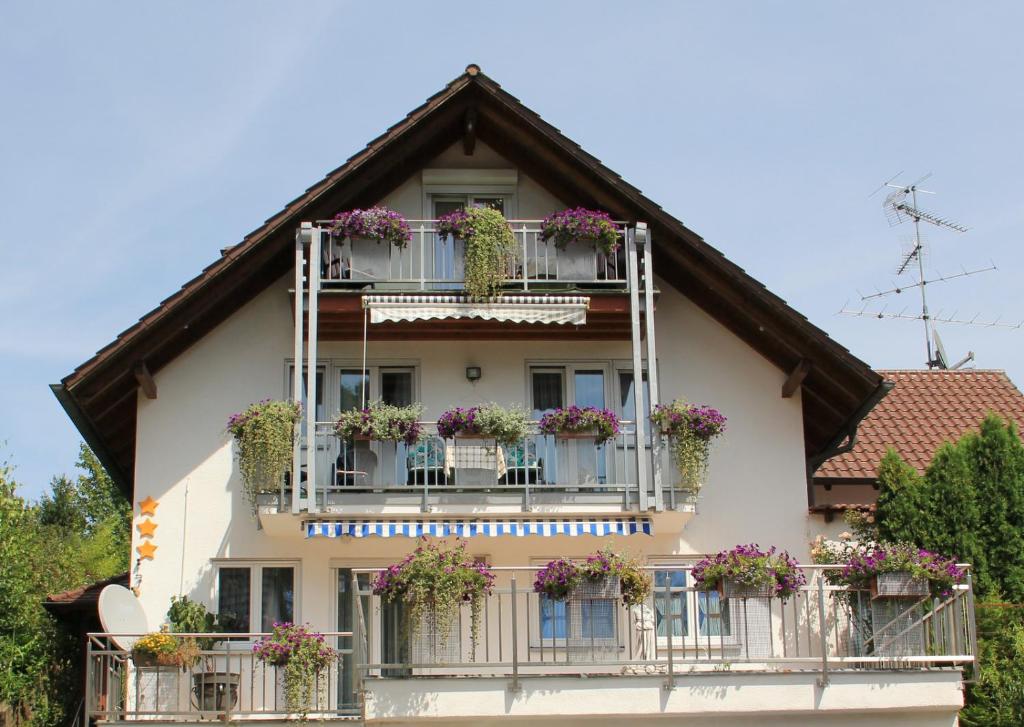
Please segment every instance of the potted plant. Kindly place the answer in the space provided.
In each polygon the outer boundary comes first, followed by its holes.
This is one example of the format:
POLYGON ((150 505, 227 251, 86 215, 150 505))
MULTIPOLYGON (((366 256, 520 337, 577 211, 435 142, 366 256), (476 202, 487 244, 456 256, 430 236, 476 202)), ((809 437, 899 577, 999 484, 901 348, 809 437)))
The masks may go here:
POLYGON ((680 400, 675 400, 670 403, 656 406, 650 417, 651 421, 661 434, 669 438, 671 455, 683 488, 696 495, 705 480, 711 443, 725 431, 726 417, 712 407, 705 405, 692 405, 680 400))
POLYGON ((722 551, 712 557, 701 560, 692 571, 696 589, 706 591, 717 590, 722 598, 766 598, 777 597, 784 601, 806 584, 806 576, 786 551, 778 552, 774 546, 765 552, 755 544, 749 544, 722 551))
POLYGON ((570 406, 558 408, 543 415, 539 423, 539 429, 541 433, 555 436, 561 439, 592 438, 598 446, 614 439, 620 432, 618 417, 610 410, 590 406, 586 407, 570 406))
POLYGON ((585 561, 578 564, 566 558, 559 558, 551 561, 537 572, 533 589, 551 600, 562 601, 572 598, 585 600, 622 598, 625 605, 632 606, 643 604, 652 592, 652 581, 637 560, 614 553, 606 547, 588 556, 585 561))
POLYGON ((138 692, 137 710, 144 712, 163 712, 173 710, 176 706, 179 688, 179 670, 184 670, 196 662, 198 651, 193 641, 179 638, 167 632, 153 632, 139 638, 132 646, 131 657, 136 669, 135 687, 138 692))
POLYGON ((335 424, 335 433, 339 438, 347 440, 361 440, 401 442, 411 445, 418 441, 422 432, 420 422, 423 407, 419 404, 404 406, 397 406, 377 401, 371 403, 362 409, 354 409, 341 414, 335 424))
POLYGON ((530 421, 527 412, 519 407, 503 407, 493 402, 479 406, 467 408, 458 407, 444 411, 437 421, 438 436, 443 438, 492 439, 499 445, 512 446, 522 442, 529 432, 530 421))
POLYGON ((311 708, 323 702, 326 709, 326 701, 320 699, 318 685, 320 673, 338 659, 334 649, 327 645, 322 634, 311 632, 308 627, 285 622, 273 624, 273 632, 253 645, 253 653, 261 663, 283 670, 282 678, 285 706, 288 712, 305 718, 311 708))
POLYGON ((298 402, 265 400, 251 405, 242 412, 231 415, 227 423, 227 429, 235 439, 240 472, 246 497, 255 509, 259 493, 278 491, 285 473, 291 469, 296 423, 301 419, 301 406, 298 402))
MULTIPOLYGON (((237 703, 240 680, 240 672, 216 670, 216 657, 209 654, 223 639, 212 637, 206 638, 198 637, 193 640, 198 649, 197 655, 203 662, 204 670, 193 674, 193 703, 198 710, 225 712, 234 708, 237 703)), ((231 613, 212 614, 200 603, 182 596, 173 598, 166 616, 171 630, 177 633, 222 633, 230 631, 235 627, 236 619, 231 613)))
POLYGON ((597 267, 597 251, 608 257, 613 255, 619 244, 619 231, 607 212, 579 207, 553 213, 542 219, 540 237, 544 242, 552 238, 558 251, 557 266, 557 278, 564 280, 592 281, 596 279, 597 267))
POLYGON ((465 542, 459 540, 453 548, 447 548, 444 543, 429 543, 425 540, 400 562, 380 571, 373 583, 373 593, 387 603, 401 600, 409 607, 408 624, 411 628, 413 638, 428 642, 432 645, 443 645, 456 636, 453 632, 462 604, 470 605, 472 653, 476 652, 485 597, 491 594, 495 577, 492 571, 483 563, 467 555, 465 542))
POLYGON ((407 246, 412 237, 408 223, 402 215, 385 207, 374 207, 369 209, 355 209, 343 212, 335 216, 330 232, 334 237, 348 239, 352 254, 351 269, 351 279, 374 280, 386 280, 390 275, 390 245, 401 249, 407 246))
POLYGON ((499 295, 505 281, 510 261, 515 256, 515 240, 507 221, 499 210, 489 208, 471 208, 450 213, 439 218, 437 222, 437 236, 444 241, 448 236, 465 241, 464 291, 472 298, 484 298, 499 295))
POLYGON ((948 595, 965 576, 964 570, 957 565, 954 559, 905 543, 896 544, 882 543, 852 552, 839 577, 839 581, 855 588, 869 588, 872 599, 888 597, 904 598, 948 595))

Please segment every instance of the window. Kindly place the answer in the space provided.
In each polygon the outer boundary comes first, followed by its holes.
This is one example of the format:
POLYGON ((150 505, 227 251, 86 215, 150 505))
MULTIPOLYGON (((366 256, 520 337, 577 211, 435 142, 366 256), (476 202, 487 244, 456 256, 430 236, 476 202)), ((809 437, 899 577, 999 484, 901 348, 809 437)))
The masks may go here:
POLYGON ((615 639, 616 627, 615 601, 610 599, 555 601, 543 595, 539 595, 539 628, 542 645, 544 641, 567 642, 571 645, 588 644, 592 641, 608 642, 615 639))
POLYGON ((295 567, 291 565, 283 566, 267 564, 222 565, 217 568, 217 610, 220 615, 230 614, 233 618, 233 631, 239 633, 251 633, 253 624, 257 624, 260 632, 270 632, 275 622, 295 622, 295 567), (258 586, 258 598, 254 596, 254 585, 258 586))
POLYGON ((654 605, 656 634, 659 639, 667 641, 670 622, 672 639, 682 639, 688 637, 732 637, 732 616, 730 607, 723 608, 718 592, 698 592, 687 590, 689 573, 682 569, 667 567, 663 570, 656 570, 654 576, 654 605))

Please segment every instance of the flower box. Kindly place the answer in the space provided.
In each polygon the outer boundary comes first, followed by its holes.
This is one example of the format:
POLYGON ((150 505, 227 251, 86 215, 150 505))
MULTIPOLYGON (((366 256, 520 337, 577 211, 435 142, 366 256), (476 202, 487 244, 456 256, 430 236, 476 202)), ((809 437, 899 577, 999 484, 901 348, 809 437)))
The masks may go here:
POLYGON ((451 437, 456 440, 493 440, 494 436, 490 434, 475 432, 458 432, 451 437))
POLYGON ((351 279, 356 280, 367 280, 386 281, 390 276, 390 265, 391 245, 371 238, 357 238, 350 238, 352 257, 351 264, 352 268, 351 279))
POLYGON ((615 599, 621 595, 621 579, 613 576, 607 576, 596 581, 585 577, 581 578, 578 584, 573 588, 570 598, 574 600, 615 599))
POLYGON ((738 599, 759 598, 772 598, 775 594, 775 589, 774 584, 753 585, 731 578, 724 578, 717 584, 717 590, 721 598, 724 600, 732 598, 738 599))
MULTIPOLYGON (((135 696, 130 698, 135 710, 141 713, 148 713, 152 715, 171 712, 179 708, 179 685, 180 667, 176 666, 137 666, 133 686, 136 691, 135 696)), ((152 716, 143 716, 142 719, 156 719, 152 716)))
POLYGON ((575 242, 557 250, 557 280, 566 280, 591 281, 596 280, 597 270, 597 251, 593 245, 582 242, 576 243, 575 242))
POLYGON ((911 597, 927 597, 930 593, 930 584, 926 578, 915 578, 910 572, 904 571, 878 573, 871 579, 870 590, 872 600, 879 598, 894 597, 906 598, 911 597))
POLYGON ((559 432, 554 435, 557 440, 571 440, 594 439, 598 438, 599 435, 596 429, 590 429, 588 430, 573 432, 559 432))

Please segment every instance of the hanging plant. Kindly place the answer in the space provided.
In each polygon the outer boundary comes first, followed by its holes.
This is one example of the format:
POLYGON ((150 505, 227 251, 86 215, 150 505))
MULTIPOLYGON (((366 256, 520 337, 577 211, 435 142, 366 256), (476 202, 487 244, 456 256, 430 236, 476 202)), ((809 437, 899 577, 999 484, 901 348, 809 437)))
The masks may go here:
POLYGON ((384 602, 404 601, 410 608, 409 621, 414 636, 418 636, 426 623, 430 624, 444 640, 449 635, 463 603, 469 603, 471 611, 471 626, 472 652, 476 652, 484 600, 492 592, 495 575, 484 563, 475 560, 466 554, 466 544, 460 540, 453 548, 446 548, 444 543, 430 544, 424 539, 421 545, 399 563, 390 566, 379 573, 373 584, 373 593, 381 597, 384 602))
POLYGON ((583 434, 594 434, 595 444, 599 446, 615 438, 620 433, 618 417, 612 411, 591 406, 586 407, 570 406, 565 408, 560 407, 542 416, 539 425, 540 432, 550 435, 583 434))
POLYGON ((607 547, 587 557, 586 561, 578 564, 566 558, 559 558, 551 561, 537 572, 533 590, 552 600, 563 601, 571 597, 574 591, 587 583, 596 584, 609 579, 616 579, 619 583, 619 592, 625 605, 630 606, 642 604, 651 596, 653 586, 651 578, 636 559, 614 553, 607 547))
POLYGON ((337 658, 336 651, 326 644, 322 634, 309 631, 308 627, 284 622, 274 623, 272 633, 253 645, 253 653, 260 662, 275 667, 283 667, 283 680, 285 705, 288 712, 298 714, 304 719, 316 697, 311 693, 320 672, 329 667, 337 658))
POLYGON ((933 596, 949 596, 956 585, 963 581, 966 575, 965 570, 958 566, 955 559, 905 543, 882 543, 849 550, 843 570, 834 577, 833 582, 859 589, 869 588, 882 576, 901 574, 906 580, 927 584, 927 589, 933 596))
POLYGON ((362 409, 353 409, 341 414, 335 424, 335 433, 340 438, 346 440, 361 438, 377 441, 403 442, 409 445, 416 444, 422 433, 420 419, 423 409, 422 405, 397 406, 377 401, 362 409))
POLYGON ((542 220, 540 237, 544 241, 553 238, 557 248, 564 249, 570 243, 580 244, 585 243, 590 244, 607 256, 612 256, 619 244, 619 231, 608 212, 581 208, 567 209, 549 215, 542 220))
POLYGON ((503 407, 494 403, 468 408, 458 407, 444 411, 437 421, 438 435, 443 438, 450 438, 460 435, 480 435, 487 438, 495 439, 498 444, 512 446, 523 441, 529 432, 530 423, 529 414, 520 407, 503 407))
POLYGON ((696 589, 706 591, 717 590, 725 596, 746 597, 778 597, 784 601, 806 584, 806 577, 795 560, 786 551, 778 552, 774 546, 764 552, 756 544, 738 545, 731 549, 722 551, 712 557, 701 560, 694 568, 692 572, 696 589))
POLYGON ((464 290, 471 298, 483 298, 499 295, 506 276, 509 264, 515 253, 515 240, 507 221, 500 211, 490 208, 471 208, 450 213, 439 218, 437 222, 437 233, 441 240, 450 236, 464 240, 466 245, 464 290))
POLYGON ((368 209, 355 209, 336 214, 330 232, 337 237, 346 238, 362 238, 389 243, 399 248, 405 248, 411 239, 411 231, 405 218, 397 212, 385 207, 375 207, 368 209))
POLYGON ((301 406, 298 402, 265 400, 249 406, 245 411, 230 416, 226 427, 237 443, 237 453, 244 491, 248 500, 255 507, 258 495, 267 492, 276 492, 281 485, 283 475, 291 469, 296 424, 301 418, 301 406))
POLYGON ((667 404, 656 406, 650 417, 651 422, 666 436, 670 437, 670 446, 673 462, 679 474, 682 486, 696 494, 705 479, 711 442, 725 431, 726 417, 716 409, 705 405, 691 405, 678 399, 667 404))

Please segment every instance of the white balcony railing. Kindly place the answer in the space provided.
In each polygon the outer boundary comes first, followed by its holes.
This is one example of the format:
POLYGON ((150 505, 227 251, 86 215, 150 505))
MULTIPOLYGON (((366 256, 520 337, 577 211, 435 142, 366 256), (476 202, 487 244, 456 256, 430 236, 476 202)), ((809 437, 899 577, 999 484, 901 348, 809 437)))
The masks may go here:
MULTIPOLYGON (((463 286, 465 245, 463 240, 440 237, 436 231, 436 220, 411 220, 412 239, 406 247, 400 249, 391 245, 327 236, 321 250, 321 281, 328 285, 347 283, 424 290, 460 290, 463 286)), ((540 220, 510 220, 509 224, 516 242, 515 251, 506 271, 508 285, 526 290, 551 285, 567 286, 599 284, 623 288, 627 283, 625 259, 622 244, 614 255, 607 256, 586 245, 571 245, 560 251, 552 241, 541 240, 540 220)), ((625 227, 620 225, 620 233, 624 235, 625 227)))
MULTIPOLYGON (((477 641, 472 641, 469 604, 445 636, 408 629, 407 612, 401 604, 385 604, 371 590, 375 570, 350 570, 351 586, 339 589, 350 602, 352 632, 326 634, 328 643, 337 648, 338 662, 318 676, 316 689, 311 691, 311 716, 327 717, 359 714, 361 694, 372 692, 376 680, 447 676, 507 679, 510 690, 518 691, 520 679, 569 674, 602 676, 646 675, 670 689, 686 674, 704 671, 816 672, 825 688, 833 671, 889 670, 920 671, 974 665, 977 654, 972 593, 969 580, 946 596, 871 600, 870 593, 828 584, 825 572, 837 566, 802 566, 808 582, 787 601, 761 598, 723 598, 695 589, 690 567, 649 566, 655 589, 645 603, 626 608, 619 598, 578 598, 556 604, 532 592, 536 568, 496 567, 496 586, 483 605, 477 641)), ((133 666, 127 651, 115 647, 109 634, 91 634, 88 655, 88 712, 96 719, 149 719, 174 716, 178 721, 280 714, 283 710, 277 670, 253 659, 251 641, 226 641, 186 673, 172 678, 173 668, 162 676, 174 681, 161 692, 154 673, 133 666), (236 696, 204 712, 195 696, 201 673, 237 674, 236 696)))
MULTIPOLYGON (((492 438, 441 438, 435 422, 421 422, 423 434, 417 444, 344 440, 335 435, 333 422, 317 422, 314 448, 301 444, 300 496, 306 496, 306 464, 310 455, 316 456, 316 490, 319 504, 344 504, 346 496, 361 494, 388 495, 418 493, 426 508, 440 496, 473 493, 496 495, 518 495, 527 507, 539 496, 550 498, 558 494, 569 499, 581 494, 601 496, 601 500, 616 500, 627 510, 639 500, 636 449, 636 429, 633 421, 620 421, 620 432, 616 438, 598 446, 593 438, 565 439, 540 433, 534 421, 529 434, 515 445, 497 445, 492 438)), ((670 464, 668 448, 662 447, 659 456, 670 508, 692 501, 692 496, 682 489, 670 464)), ((285 478, 277 503, 283 509, 293 494, 289 476, 285 478)), ((653 449, 648 445, 644 453, 650 460, 653 449)))

